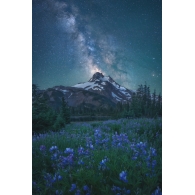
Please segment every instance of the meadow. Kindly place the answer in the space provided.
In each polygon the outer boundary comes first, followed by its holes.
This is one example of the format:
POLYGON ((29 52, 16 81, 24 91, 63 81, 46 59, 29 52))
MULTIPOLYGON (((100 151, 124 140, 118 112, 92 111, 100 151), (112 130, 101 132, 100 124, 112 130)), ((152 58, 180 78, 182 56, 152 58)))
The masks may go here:
POLYGON ((141 118, 139 119, 123 119, 89 123, 76 123, 68 125, 62 130, 58 132, 49 132, 44 134, 34 135, 32 141, 32 193, 39 195, 107 195, 162 195, 162 118, 153 119, 141 118))

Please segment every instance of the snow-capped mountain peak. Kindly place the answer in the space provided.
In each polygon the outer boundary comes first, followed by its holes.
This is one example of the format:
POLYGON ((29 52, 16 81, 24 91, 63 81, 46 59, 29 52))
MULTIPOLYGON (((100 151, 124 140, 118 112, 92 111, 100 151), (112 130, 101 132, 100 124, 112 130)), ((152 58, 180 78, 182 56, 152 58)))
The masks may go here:
POLYGON ((101 80, 105 77, 104 76, 102 73, 98 72, 96 72, 89 81, 89 82, 93 82, 97 80, 101 80))
POLYGON ((81 83, 79 83, 71 87, 69 86, 61 86, 63 85, 53 87, 42 91, 42 96, 48 99, 49 105, 53 108, 57 110, 59 110, 61 105, 62 98, 63 96, 65 100, 70 107, 77 107, 82 106, 80 107, 95 108, 107 108, 114 107, 119 102, 125 103, 130 101, 133 93, 133 91, 126 88, 122 86, 117 83, 109 76, 104 76, 102 73, 96 72, 89 81, 81 83))
POLYGON ((115 102, 121 101, 124 102, 128 101, 131 99, 132 91, 127 89, 127 88, 121 86, 117 83, 109 76, 105 76, 101 73, 100 72, 96 72, 88 82, 80 83, 77 84, 72 87, 81 88, 82 88, 85 90, 92 91, 105 96, 115 102))

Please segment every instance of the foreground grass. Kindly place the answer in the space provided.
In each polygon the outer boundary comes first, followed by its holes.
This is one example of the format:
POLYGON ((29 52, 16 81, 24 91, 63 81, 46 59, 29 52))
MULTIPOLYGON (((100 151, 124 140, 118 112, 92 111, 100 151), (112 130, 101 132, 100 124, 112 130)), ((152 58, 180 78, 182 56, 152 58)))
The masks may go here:
POLYGON ((32 175, 33 185, 33 194, 53 195, 56 194, 99 195, 125 194, 138 195, 161 195, 162 181, 162 130, 161 119, 134 119, 130 120, 124 119, 93 123, 89 124, 85 123, 81 124, 72 124, 66 127, 63 131, 56 133, 51 132, 49 133, 33 137, 32 151, 33 167, 32 175))

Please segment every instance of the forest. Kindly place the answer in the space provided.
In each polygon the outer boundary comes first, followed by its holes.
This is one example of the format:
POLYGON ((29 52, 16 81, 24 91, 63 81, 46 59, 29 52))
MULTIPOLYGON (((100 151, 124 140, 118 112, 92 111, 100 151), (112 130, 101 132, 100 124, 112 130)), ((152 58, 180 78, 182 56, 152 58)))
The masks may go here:
POLYGON ((153 93, 150 92, 150 88, 146 83, 143 85, 139 85, 137 89, 132 96, 130 101, 125 103, 121 102, 118 102, 115 107, 103 108, 100 107, 96 108, 89 108, 84 106, 84 105, 76 107, 69 107, 67 103, 64 98, 62 98, 60 110, 57 111, 52 109, 48 104, 48 100, 42 96, 37 85, 33 84, 32 87, 32 132, 33 134, 46 132, 51 130, 52 131, 57 131, 65 127, 66 125, 76 121, 95 121, 113 119, 125 118, 129 119, 136 118, 156 118, 162 116, 162 98, 161 93, 157 95, 155 89, 153 93))

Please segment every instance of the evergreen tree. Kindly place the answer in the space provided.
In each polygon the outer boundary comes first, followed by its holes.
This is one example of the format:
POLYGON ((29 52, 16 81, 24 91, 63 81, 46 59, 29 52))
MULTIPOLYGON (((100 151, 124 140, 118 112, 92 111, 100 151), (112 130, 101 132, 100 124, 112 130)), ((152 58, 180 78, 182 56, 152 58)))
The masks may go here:
POLYGON ((160 116, 162 116, 162 97, 160 93, 158 96, 157 104, 157 108, 158 114, 160 116))
POLYGON ((56 117, 55 114, 52 109, 48 106, 46 98, 44 98, 43 94, 39 93, 38 92, 39 89, 38 89, 37 85, 33 84, 32 87, 32 130, 33 134, 38 133, 45 132, 43 131, 51 130, 56 117))
POLYGON ((70 111, 68 107, 67 103, 64 98, 65 97, 62 97, 62 101, 61 112, 61 116, 62 118, 65 122, 65 124, 69 124, 70 122, 70 111))

